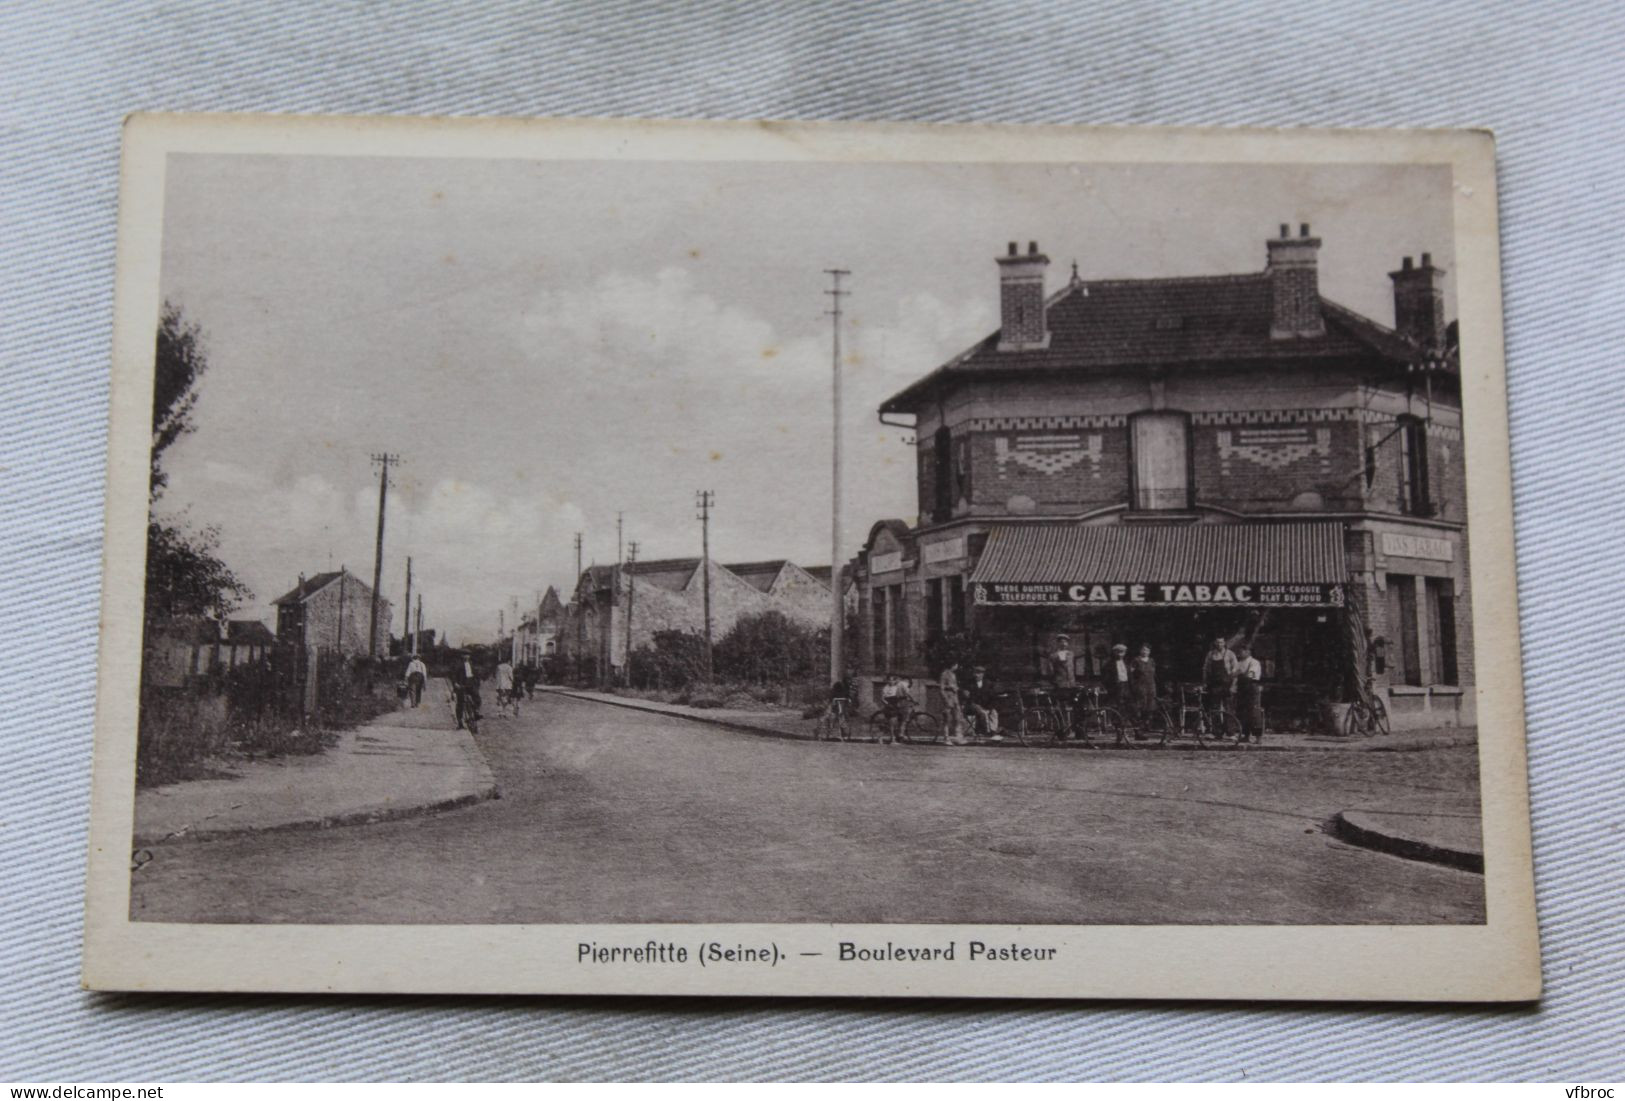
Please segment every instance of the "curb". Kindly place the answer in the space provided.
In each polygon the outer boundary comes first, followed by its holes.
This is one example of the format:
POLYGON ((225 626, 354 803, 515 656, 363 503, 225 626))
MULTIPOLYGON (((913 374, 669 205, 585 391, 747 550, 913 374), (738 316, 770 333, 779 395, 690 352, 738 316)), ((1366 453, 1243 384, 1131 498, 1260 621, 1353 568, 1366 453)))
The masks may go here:
POLYGON ((690 721, 734 730, 759 736, 794 741, 814 741, 814 738, 768 727, 727 719, 674 711, 656 706, 648 706, 643 701, 624 699, 608 699, 595 695, 586 695, 566 689, 547 686, 544 690, 552 694, 589 702, 690 721))
POLYGON ((1446 866, 1482 875, 1484 871, 1484 858, 1482 853, 1448 847, 1386 833, 1350 820, 1347 815, 1358 812, 1340 811, 1331 820, 1331 832, 1342 840, 1357 846, 1413 860, 1446 866))
POLYGON ((264 826, 244 826, 212 829, 189 826, 161 837, 135 836, 131 844, 137 848, 180 842, 212 841, 256 834, 322 830, 422 817, 470 806, 484 801, 502 798, 494 779, 479 790, 429 803, 403 807, 381 807, 264 826))
MULTIPOLYGON (((1176 744, 1143 747, 1107 745, 1091 746, 1021 746, 1013 740, 997 746, 984 743, 950 747, 937 743, 929 743, 944 748, 969 749, 1019 748, 1030 749, 1061 749, 1071 752, 1082 749, 1100 752, 1135 754, 1148 752, 1203 753, 1280 753, 1284 752, 1337 753, 1361 752, 1402 753, 1477 746, 1476 735, 1456 738, 1444 738, 1432 743, 1409 745, 1377 745, 1356 749, 1335 745, 1288 745, 1268 741, 1243 747, 1176 744)), ((538 690, 559 696, 729 729, 758 736, 797 741, 819 741, 811 734, 804 735, 730 719, 670 710, 641 700, 590 695, 558 686, 538 686, 538 690)), ((866 739, 854 739, 850 744, 872 744, 866 739)))

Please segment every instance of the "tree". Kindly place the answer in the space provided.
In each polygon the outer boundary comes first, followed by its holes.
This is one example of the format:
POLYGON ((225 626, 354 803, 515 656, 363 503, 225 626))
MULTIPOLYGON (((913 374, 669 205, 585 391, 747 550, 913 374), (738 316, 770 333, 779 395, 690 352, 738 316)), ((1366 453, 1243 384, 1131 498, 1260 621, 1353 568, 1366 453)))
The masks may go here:
POLYGON ((156 342, 152 428, 151 470, 149 490, 150 498, 155 502, 169 482, 160 462, 168 448, 182 436, 192 431, 191 417, 198 398, 198 383, 208 366, 201 328, 187 321, 178 306, 166 301, 162 307, 156 342))
POLYGON ((146 567, 146 622, 148 626, 179 617, 208 616, 223 617, 253 595, 217 555, 218 530, 210 526, 196 532, 149 514, 169 481, 162 467, 162 456, 175 441, 192 430, 191 418, 198 399, 198 383, 208 366, 200 327, 187 321, 178 307, 166 301, 161 312, 156 343, 146 567))

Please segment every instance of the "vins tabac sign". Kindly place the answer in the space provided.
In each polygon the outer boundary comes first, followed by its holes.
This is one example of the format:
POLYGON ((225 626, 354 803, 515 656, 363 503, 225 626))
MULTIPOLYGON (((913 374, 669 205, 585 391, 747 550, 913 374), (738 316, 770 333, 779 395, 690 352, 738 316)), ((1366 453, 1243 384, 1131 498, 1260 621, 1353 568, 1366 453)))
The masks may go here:
POLYGON ((1344 601, 1343 585, 1334 583, 1272 583, 1232 582, 1184 583, 1130 582, 979 582, 972 587, 975 604, 996 606, 1047 605, 1129 607, 1199 607, 1222 606, 1277 607, 1341 607, 1344 601))

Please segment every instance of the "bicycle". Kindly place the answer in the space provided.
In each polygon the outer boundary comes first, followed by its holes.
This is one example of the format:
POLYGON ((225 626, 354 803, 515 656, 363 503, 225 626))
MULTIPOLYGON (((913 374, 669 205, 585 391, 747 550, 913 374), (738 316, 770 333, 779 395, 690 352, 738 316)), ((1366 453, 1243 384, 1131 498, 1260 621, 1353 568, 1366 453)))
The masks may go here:
POLYGON ((815 740, 839 741, 850 741, 850 732, 848 724, 848 717, 850 701, 841 697, 831 698, 828 706, 818 720, 815 730, 815 740))
POLYGON ((1149 706, 1141 705, 1134 707, 1127 718, 1127 726, 1136 739, 1154 743, 1159 748, 1166 747, 1172 739, 1178 736, 1179 728, 1167 707, 1161 699, 1154 699, 1149 706))
POLYGON ((885 742, 895 737, 896 742, 907 744, 931 744, 941 741, 943 736, 942 725, 936 717, 921 709, 912 710, 906 718, 900 720, 899 716, 882 709, 870 716, 869 725, 876 741, 885 742))
POLYGON ((1016 721, 1012 731, 1023 746, 1051 745, 1072 734, 1071 718, 1049 690, 1039 687, 1016 692, 1016 721))
POLYGON ((1122 715, 1116 708, 1101 705, 1102 688, 1092 687, 1084 690, 1077 704, 1073 728, 1075 737, 1080 745, 1091 746, 1095 744, 1094 739, 1097 734, 1104 740, 1109 738, 1114 745, 1121 747, 1127 745, 1126 732, 1127 728, 1122 715))
POLYGON ((452 702, 455 722, 458 729, 467 729, 470 734, 478 735, 478 704, 479 698, 477 692, 463 687, 454 685, 452 689, 452 702))
POLYGON ((1180 715, 1177 730, 1179 736, 1191 736, 1199 747, 1205 748, 1209 742, 1230 741, 1235 744, 1240 744, 1242 728, 1238 717, 1224 706, 1226 697, 1218 693, 1209 692, 1201 685, 1181 685, 1180 715))
POLYGON ((1392 731, 1386 706, 1374 690, 1373 677, 1367 676, 1359 686, 1354 700, 1350 705, 1343 722, 1343 735, 1349 737, 1366 737, 1390 735, 1392 731))

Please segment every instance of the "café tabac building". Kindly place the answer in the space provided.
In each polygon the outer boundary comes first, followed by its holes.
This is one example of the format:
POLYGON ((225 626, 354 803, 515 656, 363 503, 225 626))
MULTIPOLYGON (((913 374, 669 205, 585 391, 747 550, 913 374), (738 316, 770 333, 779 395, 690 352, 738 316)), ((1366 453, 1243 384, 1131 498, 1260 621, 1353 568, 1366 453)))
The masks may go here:
POLYGON ((1437 268, 1427 252, 1370 277, 1392 281, 1392 327, 1326 300, 1319 292, 1320 241, 1306 224, 1263 242, 1263 270, 1207 277, 1083 281, 1076 274, 1056 290, 1046 286, 1048 260, 1033 242, 997 258, 1001 328, 882 404, 881 422, 915 430, 920 521, 875 523, 857 561, 862 601, 858 672, 876 678, 893 669, 934 682, 942 648, 974 639, 979 660, 1003 683, 1044 680, 1057 633, 1069 635, 1079 682, 1098 676, 1115 643, 1152 646, 1162 688, 1198 680, 1205 645, 1215 636, 1250 635, 1265 669, 1265 701, 1274 717, 1313 716, 1321 700, 1347 699, 1354 677, 1370 674, 1397 727, 1473 723, 1471 631, 1459 364, 1437 268))

